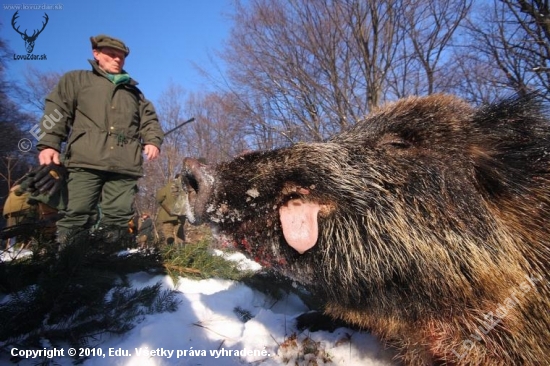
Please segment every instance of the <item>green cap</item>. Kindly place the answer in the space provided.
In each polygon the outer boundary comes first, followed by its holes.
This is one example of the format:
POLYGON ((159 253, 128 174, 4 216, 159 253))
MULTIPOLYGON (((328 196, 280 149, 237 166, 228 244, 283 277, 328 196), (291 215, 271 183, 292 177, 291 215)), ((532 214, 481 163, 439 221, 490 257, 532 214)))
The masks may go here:
POLYGON ((125 56, 129 56, 130 50, 121 40, 102 34, 95 37, 89 37, 92 45, 92 49, 99 49, 103 47, 110 47, 121 51, 125 53, 125 56))

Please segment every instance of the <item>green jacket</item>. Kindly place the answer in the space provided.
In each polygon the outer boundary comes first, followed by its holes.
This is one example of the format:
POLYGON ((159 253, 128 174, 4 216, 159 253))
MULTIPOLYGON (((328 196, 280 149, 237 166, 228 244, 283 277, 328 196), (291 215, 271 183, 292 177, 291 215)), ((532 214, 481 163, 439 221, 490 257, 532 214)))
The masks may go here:
POLYGON ((160 206, 157 216, 157 222, 161 223, 174 221, 178 221, 178 216, 172 215, 166 209, 171 211, 174 205, 176 197, 172 192, 172 182, 169 181, 164 187, 157 191, 156 198, 157 202, 160 206))
POLYGON ((115 85, 99 67, 95 61, 90 61, 93 71, 77 70, 63 75, 58 84, 46 98, 45 112, 40 124, 40 131, 35 131, 38 141, 37 146, 40 151, 49 147, 61 152, 61 143, 66 142, 64 163, 69 168, 86 168, 138 176, 143 175, 142 145, 151 144, 160 149, 164 136, 153 105, 148 101, 137 87, 137 83, 133 80, 126 84, 115 85))

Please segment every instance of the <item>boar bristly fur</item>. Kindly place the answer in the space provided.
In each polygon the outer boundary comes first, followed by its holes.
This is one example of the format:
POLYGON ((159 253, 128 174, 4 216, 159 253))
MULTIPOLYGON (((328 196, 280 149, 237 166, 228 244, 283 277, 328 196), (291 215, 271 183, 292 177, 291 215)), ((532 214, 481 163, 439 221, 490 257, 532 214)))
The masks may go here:
MULTIPOLYGON (((408 365, 541 365, 550 358, 550 126, 541 102, 534 96, 515 97, 480 108, 474 108, 460 99, 446 94, 425 97, 410 97, 382 107, 348 130, 321 143, 301 143, 277 150, 249 153, 217 166, 210 172, 212 180, 200 219, 216 224, 221 235, 257 260, 305 284, 326 301, 326 313, 367 329, 399 349, 401 360, 408 365), (315 242, 291 246, 281 216, 285 206, 315 205, 315 242)), ((200 169, 189 164, 187 176, 201 174, 200 169)), ((305 243, 308 239, 299 232, 292 234, 305 243)))

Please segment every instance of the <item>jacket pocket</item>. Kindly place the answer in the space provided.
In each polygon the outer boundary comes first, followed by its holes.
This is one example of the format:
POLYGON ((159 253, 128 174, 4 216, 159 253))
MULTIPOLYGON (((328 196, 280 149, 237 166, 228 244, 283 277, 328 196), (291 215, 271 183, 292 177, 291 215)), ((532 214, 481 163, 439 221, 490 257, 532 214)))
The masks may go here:
POLYGON ((71 161, 73 159, 71 159, 73 148, 74 143, 83 137, 86 133, 86 131, 75 131, 73 130, 68 140, 65 154, 65 158, 67 161, 71 161))
POLYGON ((69 155, 68 161, 73 165, 85 165, 85 166, 101 168, 105 165, 105 160, 108 154, 109 154, 106 148, 106 140, 107 136, 106 132, 100 131, 88 131, 79 131, 75 137, 67 148, 69 155))

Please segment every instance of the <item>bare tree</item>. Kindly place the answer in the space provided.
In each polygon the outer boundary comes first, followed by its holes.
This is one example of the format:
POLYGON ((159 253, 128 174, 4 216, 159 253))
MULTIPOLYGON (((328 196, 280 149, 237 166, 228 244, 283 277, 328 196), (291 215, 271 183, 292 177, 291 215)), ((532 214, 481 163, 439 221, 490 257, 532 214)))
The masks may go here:
POLYGON ((17 183, 29 170, 30 172, 30 166, 28 156, 24 156, 20 154, 13 153, 9 154, 2 154, 2 158, 0 160, 0 177, 5 183, 0 190, 2 193, 2 197, 5 197, 13 185, 17 183))
POLYGON ((470 102, 476 105, 486 104, 496 100, 510 95, 510 89, 506 88, 502 83, 503 77, 502 71, 492 65, 485 57, 481 57, 473 47, 455 48, 453 57, 455 61, 453 67, 453 72, 449 74, 446 79, 447 91, 461 96, 470 102))
POLYGON ((235 110, 236 103, 232 95, 228 95, 221 93, 210 93, 206 94, 192 94, 187 103, 187 108, 197 118, 197 123, 193 124, 190 128, 193 138, 188 148, 188 152, 192 155, 200 157, 209 163, 215 163, 233 158, 244 151, 249 149, 249 145, 246 137, 247 121, 241 119, 239 115, 235 110))
POLYGON ((550 9, 548 0, 532 0, 528 1, 524 0, 501 0, 510 12, 517 23, 519 30, 525 32, 526 42, 518 42, 517 46, 519 49, 518 54, 524 61, 528 70, 528 80, 527 84, 531 84, 539 90, 543 90, 548 94, 550 87, 550 9))
MULTIPOLYGON (((347 62, 352 65, 350 75, 343 76, 351 82, 357 77, 359 82, 356 86, 352 83, 346 84, 360 90, 364 89, 366 93, 366 109, 361 111, 359 117, 366 112, 371 111, 386 99, 387 95, 384 91, 386 88, 388 75, 398 60, 399 48, 403 41, 402 25, 404 21, 404 11, 405 7, 403 1, 351 1, 343 9, 344 13, 343 20, 339 28, 343 30, 342 35, 344 40, 348 38, 346 30, 350 29, 352 42, 347 42, 346 47, 351 50, 351 57, 347 62), (355 63, 359 66, 358 70, 354 70, 355 63)), ((357 102, 360 98, 353 98, 352 101, 357 102)), ((356 90, 353 95, 360 97, 356 90)), ((353 119, 357 120, 357 114, 353 119)))
POLYGON ((319 141, 346 128, 386 101, 412 94, 427 94, 450 89, 449 74, 455 71, 452 49, 460 25, 469 13, 471 0, 342 0, 250 0, 245 7, 238 2, 234 17, 235 25, 226 50, 222 55, 229 64, 228 73, 231 90, 237 97, 240 113, 253 123, 253 129, 260 147, 267 148, 301 140, 319 141))
MULTIPOLYGON (((383 100, 385 77, 394 60, 399 41, 398 25, 400 21, 399 5, 394 1, 366 1, 354 0, 342 1, 320 0, 253 0, 245 7, 241 5, 235 13, 235 27, 227 50, 224 54, 229 66, 228 77, 232 82, 233 90, 243 104, 242 111, 248 112, 249 120, 264 127, 260 130, 269 137, 271 131, 286 139, 287 143, 302 140, 320 140, 347 127, 383 100)), ((281 139, 273 139, 278 146, 282 144, 281 139)))
POLYGON ((246 124, 234 111, 235 102, 231 101, 232 96, 214 93, 206 94, 187 94, 181 86, 172 83, 166 90, 155 104, 164 131, 172 131, 165 138, 159 159, 144 164, 145 176, 140 179, 139 190, 136 200, 136 207, 139 212, 147 211, 154 216, 158 208, 155 199, 156 191, 181 172, 183 159, 186 155, 201 158, 208 163, 215 163, 232 158, 248 148, 245 133, 246 124), (194 118, 194 122, 182 125, 191 118, 194 118))
POLYGON ((62 75, 62 72, 43 72, 32 66, 30 66, 25 69, 23 86, 17 88, 16 93, 17 100, 25 107, 27 111, 40 117, 44 110, 45 98, 57 84, 62 75))
POLYGON ((156 108, 159 119, 164 131, 174 130, 171 133, 166 135, 161 150, 160 158, 150 162, 144 161, 144 175, 139 181, 139 190, 136 196, 136 209, 139 213, 146 212, 150 214, 154 220, 158 207, 156 200, 156 192, 178 173, 181 171, 183 158, 185 155, 185 150, 188 134, 187 130, 188 126, 176 128, 188 119, 183 104, 184 98, 186 93, 182 87, 176 84, 170 84, 155 103, 156 108))
POLYGON ((167 88, 161 95, 159 99, 155 104, 159 118, 164 131, 173 131, 166 135, 162 147, 162 155, 155 163, 159 168, 158 172, 155 176, 156 179, 160 179, 164 182, 181 170, 181 166, 183 157, 186 152, 189 139, 189 124, 179 128, 177 127, 190 118, 189 114, 184 107, 184 100, 186 93, 182 87, 176 84, 170 84, 167 88))
POLYGON ((499 89, 498 94, 515 92, 524 93, 530 90, 537 90, 546 94, 549 99, 550 75, 550 10, 548 1, 494 0, 485 4, 468 25, 468 34, 471 40, 470 60, 477 64, 485 64, 494 70, 488 73, 492 84, 499 89))
POLYGON ((451 0, 447 1, 433 0, 405 0, 403 4, 402 28, 403 38, 400 43, 399 54, 391 68, 387 86, 397 99, 409 95, 424 95, 450 90, 458 61, 453 56, 453 50, 457 43, 458 31, 470 12, 472 0, 451 0))
POLYGON ((26 127, 29 126, 32 119, 28 114, 23 112, 19 106, 14 100, 12 93, 15 87, 14 83, 7 78, 6 71, 6 63, 9 58, 5 57, 9 51, 8 47, 4 40, 0 38, 0 72, 0 127, 2 131, 0 135, 0 179, 2 183, 0 186, 0 197, 6 197, 9 190, 15 181, 27 172, 30 164, 34 157, 30 154, 25 152, 31 141, 31 136, 26 134, 26 127), (27 138, 27 140, 22 141, 23 138, 27 138))

